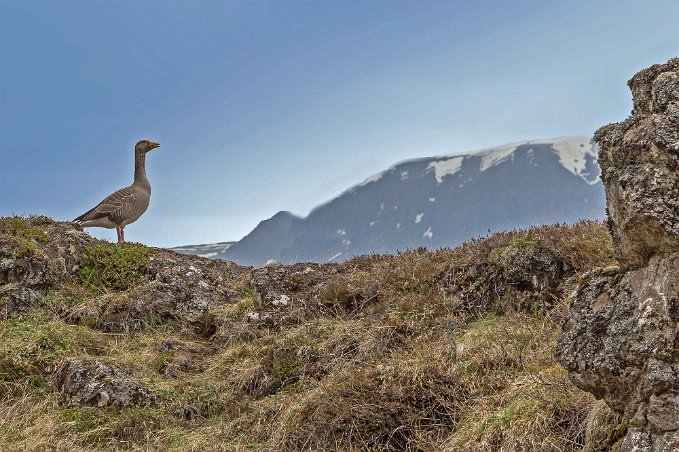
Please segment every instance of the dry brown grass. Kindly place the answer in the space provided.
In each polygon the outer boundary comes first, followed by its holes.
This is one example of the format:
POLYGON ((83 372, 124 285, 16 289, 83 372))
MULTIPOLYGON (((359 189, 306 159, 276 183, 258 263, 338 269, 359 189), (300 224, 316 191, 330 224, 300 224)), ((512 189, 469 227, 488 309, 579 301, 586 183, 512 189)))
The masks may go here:
POLYGON ((573 226, 551 226, 499 234, 452 249, 434 251, 414 250, 394 256, 363 256, 337 266, 337 274, 315 294, 281 315, 273 326, 247 322, 244 315, 258 303, 246 287, 240 300, 214 310, 218 334, 207 340, 191 326, 180 322, 152 325, 133 333, 109 333, 96 322, 82 326, 71 324, 69 314, 94 301, 76 287, 65 287, 39 309, 0 321, 0 449, 5 450, 386 450, 525 450, 568 451, 584 447, 585 421, 595 401, 569 383, 566 373, 552 356, 565 308, 564 281, 590 269, 614 263, 610 239, 602 224, 586 222, 573 226), (49 376, 63 358, 95 357, 132 369, 136 379, 153 390, 157 398, 151 407, 124 410, 63 407, 49 376), (525 283, 525 262, 545 263, 544 280, 525 283), (554 264, 559 267, 558 282, 549 278, 554 264), (174 343, 170 352, 163 344, 174 343))

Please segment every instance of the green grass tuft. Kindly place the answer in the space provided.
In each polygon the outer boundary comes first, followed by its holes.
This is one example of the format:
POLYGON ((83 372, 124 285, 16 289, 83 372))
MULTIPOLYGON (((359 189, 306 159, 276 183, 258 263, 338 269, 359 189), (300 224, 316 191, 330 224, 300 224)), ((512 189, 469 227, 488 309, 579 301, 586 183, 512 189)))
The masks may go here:
POLYGON ((101 291, 112 290, 121 291, 132 287, 141 279, 141 270, 150 260, 148 248, 141 244, 131 243, 116 245, 105 242, 100 242, 94 245, 83 247, 81 267, 79 273, 80 282, 93 289, 101 291))
POLYGON ((44 245, 50 242, 50 238, 44 230, 31 224, 29 220, 19 216, 14 216, 0 218, 0 235, 4 235, 8 237, 13 251, 12 256, 16 259, 22 259, 31 257, 35 255, 39 245, 44 245))
POLYGON ((96 342, 90 332, 82 328, 68 325, 60 321, 22 316, 14 316, 0 323, 0 395, 26 391, 43 388, 45 380, 55 368, 63 357, 75 355, 83 350, 92 350, 97 348, 96 342))

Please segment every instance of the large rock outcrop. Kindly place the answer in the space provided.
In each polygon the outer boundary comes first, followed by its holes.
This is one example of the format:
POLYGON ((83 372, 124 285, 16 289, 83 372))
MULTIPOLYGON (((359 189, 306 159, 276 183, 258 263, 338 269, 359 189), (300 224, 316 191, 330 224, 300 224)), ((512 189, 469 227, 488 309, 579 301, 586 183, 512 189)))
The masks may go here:
POLYGON ((600 148, 599 160, 606 193, 610 226, 620 263, 625 270, 645 266, 651 256, 676 252, 679 246, 679 57, 661 65, 655 65, 636 74, 628 83, 634 99, 634 108, 631 114, 625 121, 604 126, 594 134, 600 148))
POLYGON ((668 63, 651 67, 638 73, 628 82, 634 98, 634 110, 625 121, 605 126, 596 132, 595 138, 601 149, 599 158, 606 191, 609 223, 620 267, 590 272, 571 296, 570 308, 557 349, 557 355, 577 386, 605 400, 610 407, 626 416, 628 429, 622 451, 679 451, 679 59, 672 59, 668 63))

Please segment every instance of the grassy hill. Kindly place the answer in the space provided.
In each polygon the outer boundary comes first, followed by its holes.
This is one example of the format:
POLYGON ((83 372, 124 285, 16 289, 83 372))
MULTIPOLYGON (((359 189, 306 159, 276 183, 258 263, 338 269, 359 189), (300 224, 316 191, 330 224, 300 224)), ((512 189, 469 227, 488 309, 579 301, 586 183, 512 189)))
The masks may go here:
POLYGON ((133 244, 120 246, 97 241, 69 225, 44 218, 0 218, 0 413, 0 448, 4 450, 451 450, 597 450, 613 446, 625 430, 620 420, 589 394, 575 388, 553 356, 569 291, 583 274, 595 268, 615 265, 610 237, 604 225, 587 221, 572 226, 554 225, 498 234, 451 249, 410 251, 392 256, 362 256, 340 264, 299 264, 255 269, 133 244))

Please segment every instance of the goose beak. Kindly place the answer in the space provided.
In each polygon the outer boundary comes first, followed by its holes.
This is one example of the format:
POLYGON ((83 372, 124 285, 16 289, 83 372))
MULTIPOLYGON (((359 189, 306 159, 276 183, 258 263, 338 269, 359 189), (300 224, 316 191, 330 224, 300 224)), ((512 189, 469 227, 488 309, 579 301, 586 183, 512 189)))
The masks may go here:
POLYGON ((153 149, 154 149, 160 146, 160 144, 155 142, 149 142, 149 146, 150 150, 153 149))

